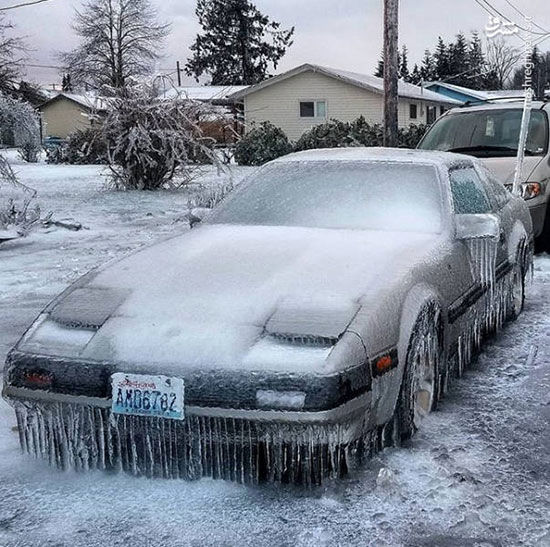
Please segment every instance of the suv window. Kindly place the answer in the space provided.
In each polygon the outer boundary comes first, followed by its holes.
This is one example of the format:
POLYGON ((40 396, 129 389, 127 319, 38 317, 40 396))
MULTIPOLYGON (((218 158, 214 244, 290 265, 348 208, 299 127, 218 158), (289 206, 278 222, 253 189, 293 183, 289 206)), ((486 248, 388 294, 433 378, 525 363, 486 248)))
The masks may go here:
POLYGON ((473 167, 466 167, 464 168, 454 168, 449 171, 451 189, 454 205, 455 214, 481 214, 491 212, 490 203, 483 183, 479 176, 473 167))

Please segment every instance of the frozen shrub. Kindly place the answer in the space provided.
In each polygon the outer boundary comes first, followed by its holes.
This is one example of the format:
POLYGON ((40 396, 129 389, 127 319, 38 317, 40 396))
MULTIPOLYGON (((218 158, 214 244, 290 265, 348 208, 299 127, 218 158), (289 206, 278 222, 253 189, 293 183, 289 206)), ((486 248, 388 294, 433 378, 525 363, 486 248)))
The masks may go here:
POLYGON ((203 138, 199 125, 201 116, 205 116, 212 107, 189 99, 176 99, 168 101, 156 99, 153 89, 143 86, 123 89, 112 101, 110 110, 103 124, 103 133, 107 148, 107 155, 113 183, 116 188, 153 190, 170 187, 178 187, 191 181, 194 173, 193 157, 199 154, 209 155, 216 161, 207 145, 208 139, 203 138))
POLYGON ((405 129, 400 129, 398 137, 399 147, 406 148, 416 148, 419 142, 426 132, 429 126, 425 124, 421 124, 417 125, 414 124, 405 129))
POLYGON ((31 105, 27 103, 0 93, 0 125, 4 134, 9 134, 10 140, 18 149, 20 155, 25 161, 34 163, 38 161, 41 150, 39 117, 37 113, 31 105))
MULTIPOLYGON (((383 126, 379 124, 369 124, 362 116, 351 122, 345 122, 334 120, 315 126, 300 137, 295 146, 296 151, 319 148, 334 148, 356 146, 376 147, 383 146, 383 126)), ((412 125, 407 128, 400 128, 398 136, 398 146, 402 148, 415 148, 427 129, 427 125, 412 125)))
POLYGON ((299 138, 295 145, 295 150, 299 151, 320 148, 334 148, 352 146, 357 144, 352 141, 350 126, 349 123, 336 120, 330 120, 328 122, 318 125, 307 131, 299 138))
POLYGON ((82 130, 77 130, 69 136, 66 144, 63 148, 63 153, 66 163, 75 164, 107 164, 107 147, 104 139, 102 130, 100 126, 95 126, 82 130))
POLYGON ((263 122, 258 126, 254 127, 237 143, 235 151, 235 161, 240 165, 245 165, 250 166, 261 165, 267 162, 292 152, 292 147, 284 131, 269 122, 263 122))
POLYGON ((26 235, 31 228, 40 218, 40 211, 39 207, 34 200, 36 191, 20 183, 17 179, 14 173, 6 159, 0 155, 0 231, 12 231, 18 235, 26 235))

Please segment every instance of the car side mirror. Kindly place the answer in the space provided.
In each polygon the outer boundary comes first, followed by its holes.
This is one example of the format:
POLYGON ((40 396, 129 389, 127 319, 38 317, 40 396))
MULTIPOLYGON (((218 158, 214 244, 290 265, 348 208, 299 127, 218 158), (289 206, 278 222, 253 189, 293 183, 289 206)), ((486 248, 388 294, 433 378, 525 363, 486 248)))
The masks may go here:
POLYGON ((490 214, 460 214, 455 215, 456 227, 456 238, 462 240, 466 240, 484 238, 491 238, 498 239, 500 236, 500 222, 497 216, 490 214))

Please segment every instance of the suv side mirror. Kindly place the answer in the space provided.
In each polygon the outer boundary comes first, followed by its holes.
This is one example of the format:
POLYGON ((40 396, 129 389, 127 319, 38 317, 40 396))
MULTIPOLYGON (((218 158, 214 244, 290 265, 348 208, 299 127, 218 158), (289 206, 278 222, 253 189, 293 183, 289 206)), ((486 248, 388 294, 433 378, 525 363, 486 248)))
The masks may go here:
POLYGON ((455 214, 456 228, 456 239, 465 240, 483 238, 489 238, 498 239, 500 236, 500 222, 497 216, 490 214, 455 214))

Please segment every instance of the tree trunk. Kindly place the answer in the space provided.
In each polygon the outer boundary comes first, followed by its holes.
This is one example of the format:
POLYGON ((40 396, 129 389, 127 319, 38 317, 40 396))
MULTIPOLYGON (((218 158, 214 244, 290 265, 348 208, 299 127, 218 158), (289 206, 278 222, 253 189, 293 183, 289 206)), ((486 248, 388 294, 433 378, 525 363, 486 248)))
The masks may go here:
POLYGON ((384 0, 384 146, 389 147, 396 147, 398 143, 398 0, 384 0))

